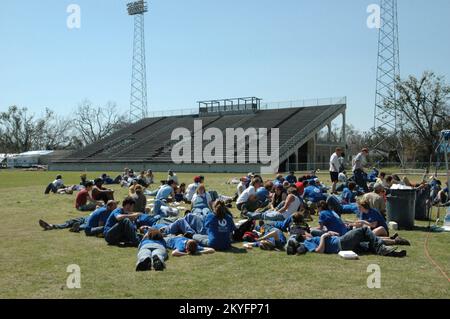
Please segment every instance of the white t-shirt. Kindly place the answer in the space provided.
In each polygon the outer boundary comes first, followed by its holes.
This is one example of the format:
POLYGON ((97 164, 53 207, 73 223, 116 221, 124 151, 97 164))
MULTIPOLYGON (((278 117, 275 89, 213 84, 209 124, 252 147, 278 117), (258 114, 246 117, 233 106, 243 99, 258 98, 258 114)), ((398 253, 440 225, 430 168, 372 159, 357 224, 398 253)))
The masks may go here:
MULTIPOLYGON (((208 192, 205 193, 206 197, 206 199, 209 206, 212 201, 211 194, 210 196, 209 192, 208 192)), ((192 197, 191 203, 195 203, 198 197, 199 197, 197 193, 195 193, 192 197)))
POLYGON ((57 188, 60 188, 63 184, 64 186, 63 180, 61 179, 56 179, 53 181, 53 185, 57 188))
POLYGON ((237 193, 239 197, 241 195, 244 190, 245 192, 246 187, 245 182, 244 184, 241 180, 237 186, 237 193))
POLYGON ((192 199, 196 191, 200 184, 198 183, 191 183, 193 184, 189 184, 186 190, 186 199, 189 199, 187 200, 192 201, 192 199))
POLYGON ((339 156, 335 153, 333 153, 330 158, 330 166, 329 171, 332 172, 339 172, 340 163, 339 158, 339 156))
POLYGON ((238 198, 236 204, 244 203, 248 201, 248 200, 251 195, 256 195, 256 190, 254 186, 249 186, 248 188, 244 190, 240 196, 238 198))
POLYGON ((178 186, 179 182, 178 184, 178 178, 176 174, 175 174, 172 176, 168 175, 167 181, 173 180, 178 186))
POLYGON ((338 181, 344 183, 348 181, 346 180, 348 180, 346 175, 345 174, 341 172, 342 173, 339 173, 338 177, 338 181))

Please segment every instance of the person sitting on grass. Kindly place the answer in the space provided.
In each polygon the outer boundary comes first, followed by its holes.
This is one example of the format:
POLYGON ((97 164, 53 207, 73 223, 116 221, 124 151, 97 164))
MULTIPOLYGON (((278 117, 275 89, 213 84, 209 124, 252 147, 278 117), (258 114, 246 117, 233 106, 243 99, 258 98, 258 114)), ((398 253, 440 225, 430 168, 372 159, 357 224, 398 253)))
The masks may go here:
POLYGON ((327 195, 323 194, 322 190, 318 185, 319 180, 318 179, 315 179, 311 180, 309 185, 305 188, 303 195, 304 199, 309 203, 314 205, 323 200, 327 200, 327 195))
POLYGON ((135 200, 134 211, 143 213, 146 212, 147 203, 147 199, 145 195, 144 196, 144 191, 143 187, 139 184, 135 185, 134 186, 134 194, 133 194, 129 196, 135 200))
POLYGON ((227 250, 231 248, 231 238, 233 233, 236 228, 233 219, 229 214, 224 202, 219 200, 214 203, 213 212, 209 213, 206 218, 204 225, 207 231, 207 235, 196 234, 192 237, 200 244, 205 247, 210 247, 216 250, 227 250))
POLYGON ((294 187, 290 187, 288 190, 288 195, 285 201, 281 203, 275 210, 264 212, 263 213, 257 212, 252 213, 252 212, 247 213, 247 216, 252 219, 260 219, 276 221, 282 221, 290 217, 291 215, 299 210, 302 204, 302 202, 297 195, 297 189, 294 187))
POLYGON ((370 207, 371 208, 375 209, 382 214, 382 215, 385 219, 386 213, 386 205, 384 197, 385 193, 385 191, 384 187, 380 184, 376 183, 373 188, 374 188, 373 192, 371 192, 364 194, 363 199, 369 203, 370 207))
POLYGON ((272 200, 270 206, 271 209, 274 210, 283 202, 285 201, 287 196, 287 192, 284 189, 283 185, 280 183, 278 184, 274 184, 274 192, 272 196, 272 200))
POLYGON ((65 188, 64 183, 62 179, 62 175, 57 175, 55 180, 48 185, 44 193, 49 195, 50 191, 56 194, 59 189, 61 188, 65 188))
POLYGON ((271 196, 271 192, 273 188, 273 183, 270 181, 266 181, 264 185, 264 187, 260 187, 256 192, 256 194, 257 198, 260 203, 260 207, 266 207, 270 204, 271 196))
POLYGON ((119 245, 122 241, 126 245, 136 246, 139 241, 136 232, 136 226, 134 222, 142 213, 134 213, 134 206, 135 202, 133 198, 127 196, 122 203, 122 208, 117 208, 112 212, 108 218, 103 230, 104 237, 107 243, 111 245, 119 245))
POLYGON ((174 180, 170 180, 160 187, 156 195, 156 200, 163 200, 167 202, 168 202, 175 197, 175 195, 174 191, 177 186, 177 185, 174 180))
POLYGON ((193 197, 197 190, 197 189, 201 183, 200 182, 200 176, 195 176, 192 183, 187 186, 186 194, 185 195, 187 202, 191 202, 193 197))
POLYGON ((348 185, 348 187, 344 188, 341 194, 340 198, 341 204, 345 205, 349 204, 357 202, 356 201, 356 194, 357 196, 356 189, 356 183, 354 182, 349 182, 348 185))
POLYGON ((136 271, 147 271, 151 270, 153 265, 154 271, 163 271, 165 268, 165 262, 168 258, 168 255, 166 247, 166 243, 160 231, 155 229, 148 229, 148 230, 140 242, 137 257, 136 271))
POLYGON ((118 204, 117 201, 109 200, 106 205, 95 210, 89 217, 87 221, 86 225, 84 229, 86 236, 98 236, 103 235, 105 225, 111 213, 116 209, 118 204))
POLYGON ((103 206, 104 203, 99 201, 94 200, 90 193, 91 192, 93 187, 93 183, 89 181, 85 183, 85 188, 78 192, 76 197, 75 204, 75 208, 80 211, 93 211, 95 210, 97 206, 103 206))
POLYGON ((256 195, 256 191, 262 186, 262 182, 259 178, 256 178, 252 179, 249 187, 245 189, 242 193, 238 198, 236 202, 237 209, 244 213, 250 211, 252 212, 259 208, 259 203, 256 195))
POLYGON ((92 189, 92 198, 97 201, 102 201, 106 203, 110 200, 114 200, 114 190, 103 187, 104 181, 100 178, 96 178, 94 181, 94 186, 92 189))
POLYGON ((194 214, 206 215, 205 216, 212 210, 212 199, 210 193, 206 191, 205 185, 204 184, 200 184, 192 198, 191 205, 192 203, 191 210, 194 214))
POLYGON ((292 187, 297 181, 297 176, 296 178, 295 173, 294 171, 290 171, 288 175, 283 179, 288 182, 289 182, 289 183, 292 187))
POLYGON ((341 251, 353 251, 357 253, 362 252, 366 253, 369 252, 380 256, 397 257, 405 257, 407 253, 406 250, 396 251, 398 247, 386 246, 381 238, 378 237, 367 227, 353 229, 342 236, 334 232, 330 231, 323 234, 319 237, 312 237, 311 234, 306 233, 298 238, 302 241, 296 249, 297 254, 303 254, 307 252, 323 253, 328 254, 336 254, 341 251))
POLYGON ((190 238, 183 236, 178 236, 170 235, 165 237, 166 244, 168 248, 173 249, 172 256, 179 257, 187 255, 204 254, 208 254, 216 252, 213 248, 208 247, 204 247, 200 245, 194 240, 190 238))
POLYGON ((378 210, 372 208, 368 200, 362 199, 357 200, 357 205, 359 213, 358 216, 359 220, 354 223, 356 227, 361 227, 365 226, 370 228, 376 236, 380 237, 384 237, 389 236, 388 226, 385 219, 378 210))
POLYGON ((175 202, 181 202, 186 200, 185 196, 186 194, 186 185, 185 183, 181 183, 175 190, 175 194, 174 198, 175 202))
POLYGON ((318 222, 320 227, 312 229, 312 234, 315 236, 319 236, 324 233, 326 228, 326 231, 332 231, 340 235, 344 235, 349 229, 345 223, 342 220, 337 213, 329 209, 328 204, 324 201, 320 201, 317 206, 319 214, 319 218, 318 222))

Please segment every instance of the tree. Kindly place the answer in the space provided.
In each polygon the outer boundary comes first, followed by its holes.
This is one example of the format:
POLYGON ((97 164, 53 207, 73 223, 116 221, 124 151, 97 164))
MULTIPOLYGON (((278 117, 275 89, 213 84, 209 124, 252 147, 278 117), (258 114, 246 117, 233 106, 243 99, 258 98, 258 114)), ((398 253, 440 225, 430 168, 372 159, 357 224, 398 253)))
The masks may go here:
POLYGON ((71 140, 69 127, 71 122, 57 117, 53 111, 47 108, 43 117, 38 118, 33 114, 28 114, 28 109, 24 107, 20 108, 16 106, 11 106, 8 111, 0 113, 0 148, 2 152, 15 153, 19 153, 34 150, 51 150, 67 148, 71 147, 71 140))
POLYGON ((29 115, 27 108, 20 108, 16 106, 10 106, 8 111, 0 113, 0 145, 3 150, 2 153, 19 153, 29 151, 32 147, 33 138, 36 132, 34 121, 34 115, 29 115))
POLYGON ((385 101, 385 107, 392 110, 396 108, 401 118, 403 134, 409 135, 416 138, 424 154, 433 155, 438 142, 441 130, 450 127, 450 108, 449 104, 450 92, 450 86, 445 82, 443 77, 437 76, 432 72, 427 71, 423 73, 419 79, 411 75, 405 80, 398 79, 396 87, 398 91, 398 99, 392 96, 385 101))
POLYGON ((125 115, 119 115, 117 111, 117 105, 113 102, 109 102, 103 107, 94 107, 90 101, 86 99, 79 104, 74 116, 74 124, 77 135, 84 145, 90 144, 100 140, 106 137, 115 131, 123 127, 124 123, 127 123, 125 115))

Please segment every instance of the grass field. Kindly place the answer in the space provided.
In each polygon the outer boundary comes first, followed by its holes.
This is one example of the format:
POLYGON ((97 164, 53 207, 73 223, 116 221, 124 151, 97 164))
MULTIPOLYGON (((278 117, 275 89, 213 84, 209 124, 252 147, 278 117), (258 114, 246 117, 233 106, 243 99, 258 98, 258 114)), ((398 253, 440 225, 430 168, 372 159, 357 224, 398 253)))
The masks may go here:
MULTIPOLYGON (((402 259, 374 256, 363 256, 357 261, 346 261, 335 255, 320 255, 311 253, 303 256, 287 256, 285 252, 269 252, 256 249, 246 252, 238 242, 233 251, 202 256, 170 257, 165 272, 135 272, 136 248, 121 248, 108 246, 103 239, 91 238, 65 230, 44 232, 38 225, 38 220, 42 218, 55 224, 82 215, 73 208, 74 195, 43 195, 44 188, 55 176, 57 172, 33 172, 0 170, 0 292, 0 298, 390 298, 450 298, 450 283, 432 264, 426 257, 424 246, 427 235, 426 228, 427 222, 417 222, 417 229, 413 231, 401 231, 400 235, 411 241, 412 247, 406 247, 409 256, 402 259), (71 263, 81 266, 81 289, 70 289, 66 288, 67 268, 71 263), (381 289, 369 289, 366 284, 368 275, 367 268, 369 264, 378 264, 381 269, 381 289)), ((429 253, 446 273, 450 275, 450 233, 430 233, 428 243, 429 253)), ((206 186, 232 196, 235 186, 224 183, 235 174, 206 174, 206 186)), ((66 184, 79 183, 79 172, 63 172, 63 178, 66 184)), ((117 199, 123 199, 127 191, 115 185, 117 199)), ((181 181, 190 182, 194 174, 178 174, 181 181)), ((100 173, 88 173, 89 178, 97 177, 100 173)), ((164 178, 166 174, 157 174, 157 180, 164 178)))

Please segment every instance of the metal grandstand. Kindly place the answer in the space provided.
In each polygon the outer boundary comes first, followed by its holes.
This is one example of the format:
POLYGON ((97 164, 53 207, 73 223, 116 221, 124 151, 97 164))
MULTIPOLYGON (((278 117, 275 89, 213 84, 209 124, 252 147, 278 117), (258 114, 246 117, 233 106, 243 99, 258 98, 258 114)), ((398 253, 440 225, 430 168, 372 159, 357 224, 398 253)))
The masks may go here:
MULTIPOLYGON (((316 134, 324 127, 328 125, 337 117, 342 114, 345 122, 346 98, 335 98, 268 103, 262 104, 260 98, 242 98, 238 104, 238 99, 231 99, 204 101, 199 103, 199 109, 194 113, 169 116, 168 111, 139 121, 101 140, 52 163, 50 169, 68 170, 121 169, 126 166, 138 167, 142 168, 165 169, 173 164, 171 157, 172 146, 178 142, 171 139, 172 131, 176 128, 185 128, 190 131, 192 139, 194 135, 194 120, 202 120, 202 129, 216 128, 225 133, 226 128, 268 128, 279 128, 280 163, 286 162, 290 170, 289 163, 299 163, 298 158, 302 156, 301 152, 307 152, 308 162, 315 162, 316 152, 316 134), (201 108, 210 108, 202 111, 201 108)), ((258 169, 255 165, 212 165, 206 163, 198 165, 188 164, 178 165, 177 170, 184 171, 204 170, 209 171, 245 171, 258 169)), ((245 141, 247 158, 254 152, 249 145, 249 141, 245 141)), ((240 139, 244 141, 245 135, 240 139)))

